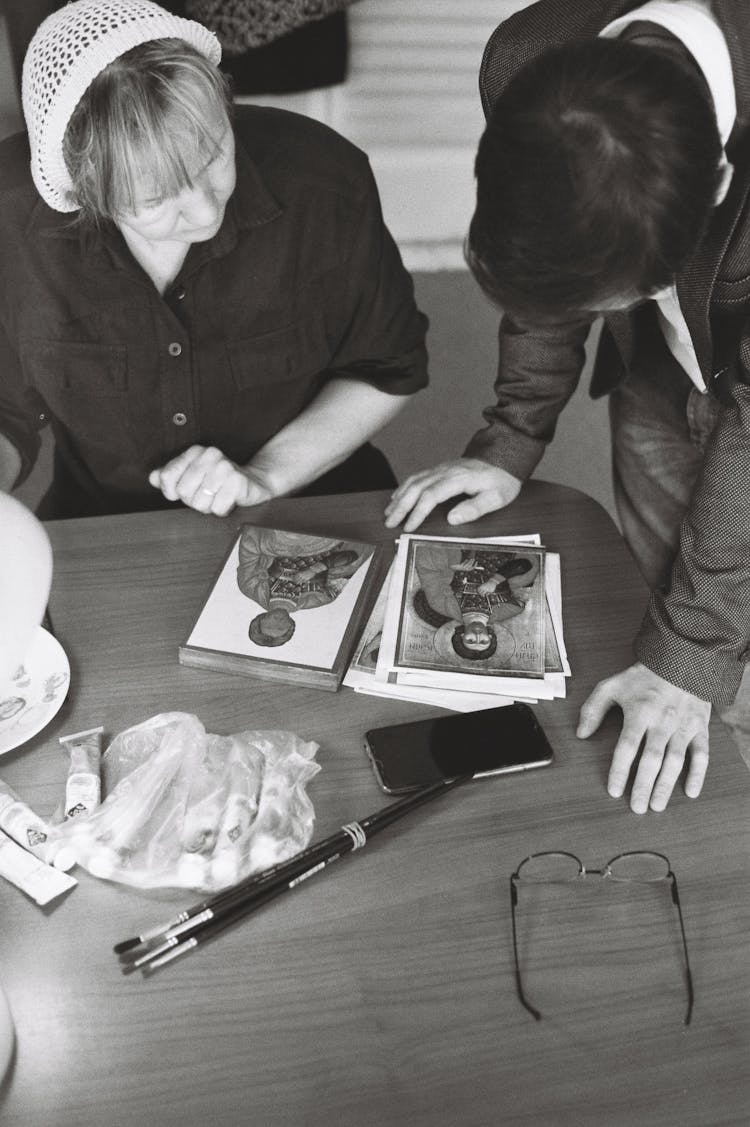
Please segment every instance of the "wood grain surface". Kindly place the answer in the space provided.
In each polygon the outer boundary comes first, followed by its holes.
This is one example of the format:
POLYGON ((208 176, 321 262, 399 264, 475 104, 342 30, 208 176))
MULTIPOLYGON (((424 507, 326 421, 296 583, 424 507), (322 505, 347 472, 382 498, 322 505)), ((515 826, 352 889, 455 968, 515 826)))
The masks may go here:
MULTIPOLYGON (((579 742, 574 733, 578 709, 597 680, 631 663, 631 639, 644 611, 646 591, 614 526, 600 505, 566 487, 531 481, 511 507, 460 530, 461 536, 540 532, 547 548, 561 552, 565 634, 572 670, 567 698, 534 706, 556 752, 550 769, 469 784, 421 809, 359 851, 201 949, 148 979, 122 976, 111 946, 196 899, 191 894, 142 892, 76 872, 80 883, 66 898, 42 910, 9 885, 0 886, 0 974, 17 1026, 16 1057, 0 1093, 2 1127, 183 1127, 207 1123, 217 1127, 408 1127, 716 1127, 750 1120, 750 775, 718 721, 712 725, 712 758, 703 796, 690 802, 679 788, 665 812, 638 817, 606 794, 605 781, 618 726, 614 713, 592 739, 579 742), (519 1004, 514 988, 508 876, 529 852, 568 849, 594 868, 623 850, 652 848, 666 853, 678 878, 695 986, 694 1020, 687 1029, 679 930, 667 887, 624 889, 593 877, 570 888, 523 891, 518 908, 519 946, 527 993, 544 1015, 538 1024, 519 1004)), ((0 760, 0 775, 45 817, 58 805, 66 773, 58 736, 102 724, 108 736, 163 711, 194 712, 212 733, 284 727, 319 742, 321 771, 310 784, 318 839, 386 804, 362 748, 363 732, 373 726, 436 714, 436 709, 341 691, 333 693, 180 666, 176 651, 241 520, 363 540, 385 540, 382 494, 271 502, 222 521, 186 511, 50 523, 55 562, 51 611, 55 630, 71 661, 71 689, 67 703, 44 732, 0 760)), ((424 530, 455 535, 437 514, 424 530)))

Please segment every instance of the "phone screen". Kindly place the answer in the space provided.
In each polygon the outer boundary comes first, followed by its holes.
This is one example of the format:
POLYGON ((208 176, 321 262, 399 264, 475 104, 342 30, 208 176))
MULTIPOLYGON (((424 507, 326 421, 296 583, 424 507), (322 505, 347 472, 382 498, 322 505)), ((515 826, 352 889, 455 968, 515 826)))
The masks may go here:
POLYGON ((553 759, 552 749, 542 728, 530 707, 519 702, 508 706, 394 725, 370 730, 365 735, 365 747, 381 786, 387 793, 398 794, 421 788, 439 781, 470 774, 477 778, 548 765, 553 759))

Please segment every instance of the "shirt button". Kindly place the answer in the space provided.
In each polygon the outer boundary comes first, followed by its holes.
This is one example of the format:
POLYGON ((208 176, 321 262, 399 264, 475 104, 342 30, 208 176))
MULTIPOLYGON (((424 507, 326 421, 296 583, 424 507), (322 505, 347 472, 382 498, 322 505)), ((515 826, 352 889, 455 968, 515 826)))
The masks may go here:
POLYGON ((176 291, 175 295, 176 301, 183 301, 186 295, 186 290, 182 287, 176 291))
POLYGON ((185 413, 181 412, 176 412, 173 416, 172 420, 175 425, 180 426, 184 426, 187 421, 187 417, 185 413))
POLYGON ((182 351, 182 345, 178 342, 171 342, 168 347, 168 351, 171 356, 176 357, 181 355, 182 351))

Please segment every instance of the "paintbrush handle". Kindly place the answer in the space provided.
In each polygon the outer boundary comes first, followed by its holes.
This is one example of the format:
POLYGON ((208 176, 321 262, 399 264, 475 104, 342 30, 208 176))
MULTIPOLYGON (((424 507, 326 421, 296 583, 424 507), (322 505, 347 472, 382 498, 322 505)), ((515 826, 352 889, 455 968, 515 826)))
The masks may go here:
POLYGON ((160 937, 168 937, 181 931, 193 919, 204 914, 208 910, 214 910, 229 902, 245 895, 249 896, 278 881, 284 882, 305 871, 327 855, 335 840, 341 837, 341 830, 313 846, 308 847, 284 862, 280 862, 260 872, 253 874, 199 902, 193 904, 165 923, 156 926, 114 946, 114 951, 129 961, 138 956, 138 949, 144 944, 160 937))
POLYGON ((350 838, 346 838, 341 851, 333 854, 310 868, 301 875, 290 880, 279 879, 256 892, 249 898, 222 905, 212 913, 206 912, 195 917, 192 928, 189 923, 182 925, 179 933, 155 950, 144 956, 134 964, 146 972, 154 971, 209 940, 214 939, 225 930, 262 907, 286 891, 290 890, 308 878, 316 874, 354 848, 350 838))
POLYGON ((434 784, 385 807, 361 820, 349 823, 332 835, 289 860, 219 893, 203 904, 202 909, 221 910, 240 900, 254 901, 256 897, 264 897, 266 891, 277 886, 290 887, 311 875, 329 861, 363 846, 368 839, 420 806, 445 793, 465 781, 467 776, 434 784))
POLYGON ((263 906, 283 893, 291 890, 318 873, 343 856, 365 845, 367 840, 411 811, 467 781, 468 776, 435 784, 386 807, 358 822, 350 823, 315 847, 285 865, 281 865, 276 872, 253 888, 237 887, 235 898, 226 897, 195 916, 194 924, 189 920, 181 925, 173 937, 176 941, 167 952, 160 948, 153 958, 144 957, 140 962, 148 970, 155 970, 199 945, 263 906))
POLYGON ((452 779, 441 781, 407 795, 398 801, 383 808, 363 819, 358 823, 369 836, 385 828, 420 806, 466 782, 474 776, 462 776, 452 779))
POLYGON ((268 882, 287 881, 304 872, 346 845, 347 839, 351 839, 350 849, 355 849, 364 844, 361 834, 368 838, 425 803, 466 781, 468 777, 461 777, 456 779, 439 782, 405 797, 360 820, 348 824, 320 842, 307 848, 290 859, 253 875, 219 892, 187 911, 187 915, 196 915, 208 908, 215 908, 246 893, 251 894, 256 890, 260 891, 268 882))
POLYGON ((268 888, 279 884, 283 886, 300 874, 312 868, 327 855, 335 838, 351 843, 349 838, 340 832, 297 854, 289 860, 246 878, 239 882, 184 910, 167 922, 152 928, 114 946, 115 953, 127 964, 138 966, 154 956, 156 948, 152 946, 144 952, 144 947, 159 940, 158 949, 162 951, 164 943, 188 931, 204 919, 207 912, 214 913, 239 900, 250 901, 268 888))

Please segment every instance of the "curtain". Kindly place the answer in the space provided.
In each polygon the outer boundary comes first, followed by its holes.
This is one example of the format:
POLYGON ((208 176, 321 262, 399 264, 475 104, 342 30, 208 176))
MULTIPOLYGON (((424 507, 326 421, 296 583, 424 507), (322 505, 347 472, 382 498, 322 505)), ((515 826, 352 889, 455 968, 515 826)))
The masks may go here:
POLYGON ((343 11, 356 0, 184 0, 185 15, 204 24, 216 33, 227 55, 239 55, 250 49, 261 47, 302 27, 343 11))
POLYGON ((164 5, 174 12, 202 23, 216 33, 223 50, 221 68, 233 79, 233 90, 236 95, 246 95, 300 92, 334 85, 343 82, 347 75, 348 57, 348 36, 345 10, 354 0, 174 0, 164 5))

